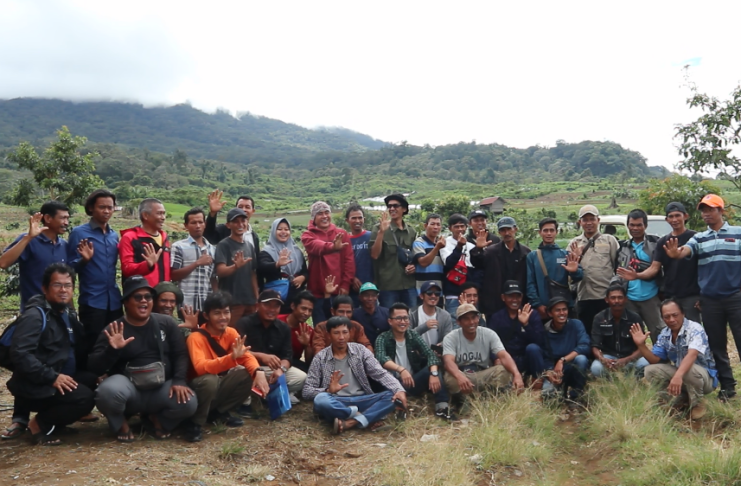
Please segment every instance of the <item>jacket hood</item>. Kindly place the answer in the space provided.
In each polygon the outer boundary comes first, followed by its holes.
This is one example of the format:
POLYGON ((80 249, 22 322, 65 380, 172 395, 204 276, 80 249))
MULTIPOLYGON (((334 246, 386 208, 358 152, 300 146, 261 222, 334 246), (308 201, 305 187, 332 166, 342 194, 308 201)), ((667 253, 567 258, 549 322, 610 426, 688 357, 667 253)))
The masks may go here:
POLYGON ((338 229, 334 223, 330 223, 330 225, 326 231, 324 230, 319 229, 315 224, 313 220, 311 220, 308 225, 307 230, 310 231, 317 233, 329 233, 336 232, 338 229))

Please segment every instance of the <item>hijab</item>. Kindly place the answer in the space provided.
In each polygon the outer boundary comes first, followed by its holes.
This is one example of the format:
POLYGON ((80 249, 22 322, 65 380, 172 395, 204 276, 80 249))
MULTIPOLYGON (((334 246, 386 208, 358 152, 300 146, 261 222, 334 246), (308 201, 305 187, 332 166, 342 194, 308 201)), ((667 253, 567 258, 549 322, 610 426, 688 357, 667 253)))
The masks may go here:
POLYGON ((294 241, 292 236, 284 243, 280 242, 277 237, 277 229, 280 224, 284 222, 288 225, 290 232, 291 228, 290 222, 284 218, 280 218, 273 221, 268 241, 264 249, 272 257, 275 262, 279 261, 281 251, 285 249, 289 250, 290 259, 293 261, 287 265, 281 267, 281 271, 289 276, 293 277, 299 274, 303 266, 304 260, 303 254, 294 241))

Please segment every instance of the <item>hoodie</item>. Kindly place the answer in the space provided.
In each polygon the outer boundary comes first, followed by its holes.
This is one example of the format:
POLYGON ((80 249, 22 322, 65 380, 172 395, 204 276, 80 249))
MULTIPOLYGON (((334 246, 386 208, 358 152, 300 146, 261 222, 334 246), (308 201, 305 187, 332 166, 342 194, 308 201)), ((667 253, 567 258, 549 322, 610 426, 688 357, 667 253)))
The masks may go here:
MULTIPOLYGON (((583 277, 583 272, 581 266, 573 273, 569 273, 560 265, 565 265, 567 262, 566 258, 568 253, 556 244, 544 245, 542 242, 538 248, 541 252, 550 279, 565 286, 569 286, 569 276, 573 282, 581 281, 583 277)), ((527 266, 527 295, 528 301, 534 309, 542 305, 547 305, 550 297, 546 280, 537 255, 537 251, 532 251, 526 256, 527 266)), ((570 298, 569 307, 573 307, 574 303, 570 298)))
POLYGON ((309 222, 308 228, 302 235, 301 240, 308 256, 309 277, 308 284, 308 290, 317 298, 324 298, 325 281, 326 277, 331 275, 335 277, 335 283, 342 289, 349 293, 352 281, 355 276, 355 265, 353 252, 348 233, 331 224, 326 231, 317 228, 313 220, 309 222), (338 252, 334 248, 334 238, 341 233, 344 246, 338 252))
POLYGON ((170 244, 166 232, 160 231, 163 244, 163 251, 154 267, 150 269, 143 256, 144 244, 149 243, 154 245, 155 251, 159 251, 160 247, 151 236, 140 226, 121 231, 121 239, 119 245, 119 252, 121 264, 122 281, 134 275, 142 275, 153 288, 160 282, 171 280, 170 273, 170 244))

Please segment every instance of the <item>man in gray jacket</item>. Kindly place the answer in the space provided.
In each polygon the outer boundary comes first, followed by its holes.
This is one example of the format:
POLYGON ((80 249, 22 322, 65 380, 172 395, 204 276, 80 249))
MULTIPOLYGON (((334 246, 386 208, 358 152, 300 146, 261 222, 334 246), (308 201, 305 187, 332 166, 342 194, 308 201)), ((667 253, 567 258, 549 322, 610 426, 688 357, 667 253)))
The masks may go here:
POLYGON ((425 343, 431 346, 441 345, 445 336, 454 329, 458 327, 449 313, 445 310, 437 306, 441 296, 442 291, 438 283, 434 281, 428 281, 423 283, 420 289, 420 294, 423 304, 414 309, 410 313, 410 328, 416 331, 422 338, 425 343))

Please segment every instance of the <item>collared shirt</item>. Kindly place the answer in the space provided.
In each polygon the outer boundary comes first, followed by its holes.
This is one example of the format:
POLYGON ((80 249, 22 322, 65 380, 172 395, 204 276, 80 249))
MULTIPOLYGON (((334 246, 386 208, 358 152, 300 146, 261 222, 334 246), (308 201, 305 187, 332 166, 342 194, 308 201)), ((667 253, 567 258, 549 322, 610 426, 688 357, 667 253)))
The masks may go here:
POLYGON ((696 349, 698 353, 695 363, 706 369, 713 379, 713 386, 717 386, 717 373, 712 353, 709 346, 707 334, 702 326, 696 322, 689 320, 685 318, 676 338, 676 342, 672 343, 672 333, 669 327, 662 329, 652 350, 653 354, 663 360, 672 362, 678 368, 690 349, 696 349))
MULTIPOLYGON (((394 291, 415 288, 415 278, 413 274, 409 275, 405 273, 405 269, 398 260, 396 240, 401 247, 411 251, 417 233, 408 223, 404 222, 404 229, 400 229, 392 220, 389 229, 383 234, 383 244, 381 253, 374 263, 375 282, 380 291, 394 291)), ((377 238, 380 224, 374 226, 370 241, 370 247, 372 248, 377 238)))
POLYGON ((691 256, 696 254, 698 263, 698 279, 701 295, 715 299, 725 298, 738 293, 741 288, 741 227, 731 226, 726 221, 717 232, 709 228, 705 231, 697 233, 685 244, 692 251, 691 256))
MULTIPOLYGON (((62 238, 57 236, 55 241, 50 240, 47 236, 42 233, 30 241, 18 258, 19 270, 20 293, 21 297, 19 310, 24 311, 26 302, 33 296, 42 294, 42 278, 44 271, 48 265, 58 262, 67 263, 67 242, 62 238)), ((3 252, 6 252, 16 245, 27 233, 23 233, 12 242, 3 252)))
MULTIPOLYGON (((405 332, 405 348, 406 356, 403 357, 409 361, 409 370, 413 375, 422 369, 424 364, 428 367, 433 366, 440 366, 440 360, 434 353, 428 344, 413 330, 407 329, 405 332)), ((397 342, 391 329, 379 335, 375 343, 375 354, 376 358, 382 365, 389 361, 395 361, 399 358, 396 353, 397 349, 397 342)))
POLYGON ((277 319, 275 320, 266 328, 261 321, 258 314, 257 313, 240 318, 234 327, 239 332, 240 336, 247 336, 245 345, 251 346, 251 352, 270 354, 277 356, 279 359, 291 362, 293 355, 291 341, 291 331, 287 324, 277 319))
POLYGON ((502 286, 508 280, 519 280, 520 261, 525 258, 522 254, 519 241, 515 241, 515 244, 512 250, 503 243, 504 248, 502 249, 503 259, 503 271, 501 277, 502 286))
MULTIPOLYGON (((627 298, 631 301, 638 302, 643 302, 652 298, 658 294, 658 285, 655 279, 649 280, 642 280, 639 279, 628 282, 627 298)), ((650 256, 644 251, 646 240, 638 243, 632 240, 629 242, 633 249, 635 256, 641 261, 649 263, 652 261, 650 256)))
POLYGON ((638 314, 626 309, 623 310, 620 320, 616 322, 611 310, 608 308, 596 314, 591 329, 591 346, 600 349, 603 354, 614 356, 618 358, 623 358, 629 356, 635 352, 637 348, 630 332, 631 324, 638 323, 643 330, 645 327, 642 318, 638 314))
POLYGON ((110 226, 106 224, 105 232, 99 223, 92 219, 88 223, 75 227, 70 234, 68 248, 68 262, 76 271, 79 277, 79 304, 84 305, 97 309, 116 310, 121 308, 121 293, 117 284, 116 269, 118 257, 118 248, 119 238, 118 233, 112 230, 110 226), (76 249, 83 238, 93 243, 93 256, 87 263, 83 262, 82 258, 76 249))
POLYGON ((387 308, 376 305, 373 314, 369 314, 360 306, 353 311, 352 320, 356 321, 363 326, 365 333, 371 344, 374 344, 379 334, 390 329, 388 322, 389 312, 387 308))
MULTIPOLYGON (((214 264, 198 266, 186 277, 177 283, 184 296, 184 304, 192 306, 196 310, 202 310, 203 303, 212 290, 211 280, 214 275, 214 264)), ((173 243, 171 251, 171 270, 180 269, 197 261, 203 254, 207 254, 215 258, 215 247, 203 238, 204 246, 200 246, 191 235, 187 238, 173 243)))
POLYGON ((602 234, 598 232, 590 239, 583 234, 572 239, 569 245, 569 251, 572 245, 577 246, 582 252, 580 263, 583 271, 583 277, 577 286, 578 300, 603 300, 605 296, 610 281, 614 275, 614 263, 616 259, 619 245, 618 240, 611 235, 602 234), (591 241, 593 241, 586 253, 584 251, 591 241))

